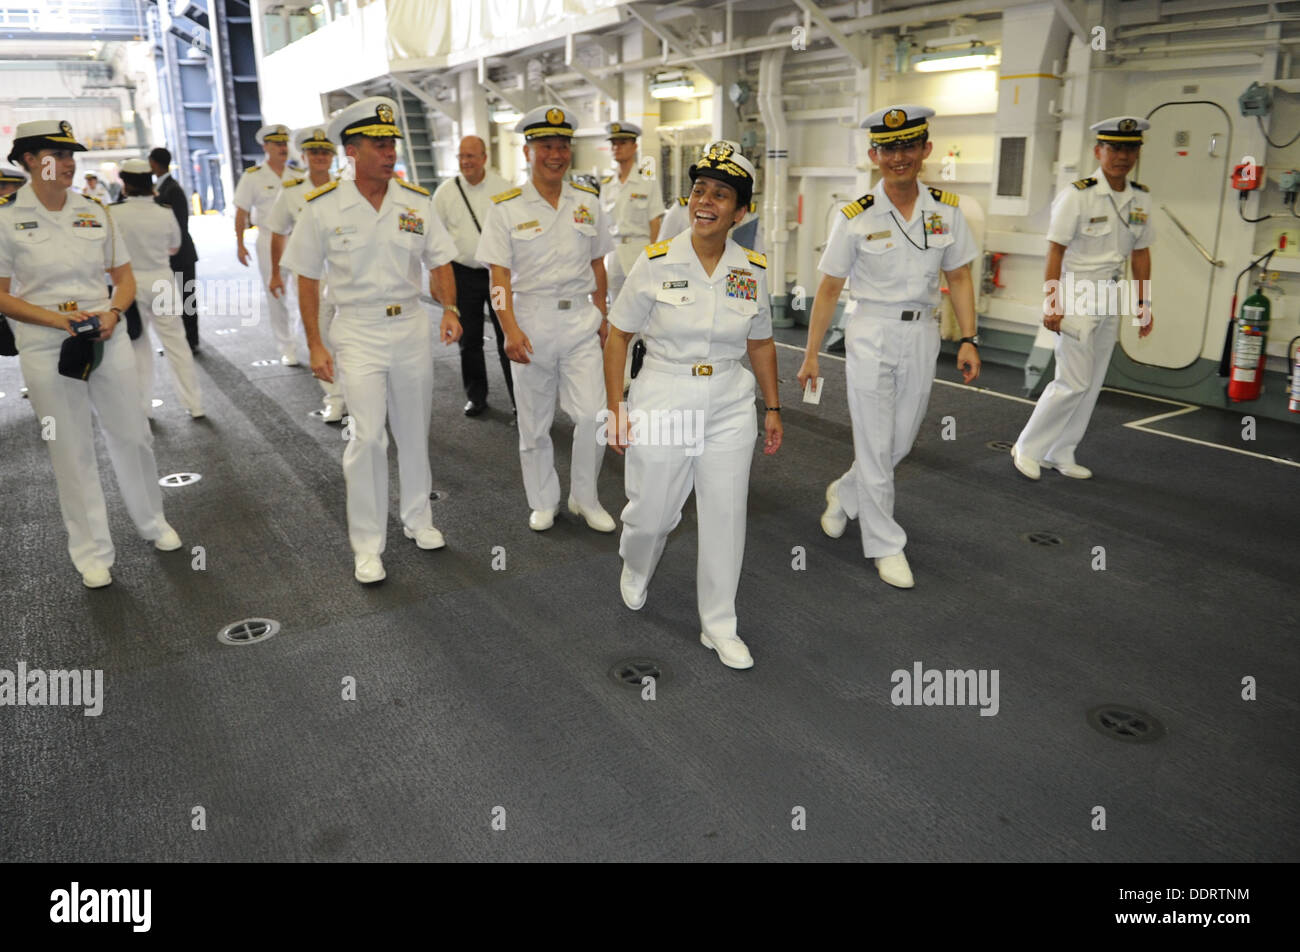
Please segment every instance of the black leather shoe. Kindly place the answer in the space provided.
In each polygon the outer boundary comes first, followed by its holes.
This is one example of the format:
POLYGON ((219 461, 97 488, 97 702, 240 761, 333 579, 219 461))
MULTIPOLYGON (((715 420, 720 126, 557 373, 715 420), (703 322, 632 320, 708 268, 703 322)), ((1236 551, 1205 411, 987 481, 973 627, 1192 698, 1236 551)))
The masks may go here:
POLYGON ((486 410, 488 406, 486 402, 477 402, 470 400, 465 405, 464 410, 464 414, 469 417, 476 417, 480 415, 486 410))

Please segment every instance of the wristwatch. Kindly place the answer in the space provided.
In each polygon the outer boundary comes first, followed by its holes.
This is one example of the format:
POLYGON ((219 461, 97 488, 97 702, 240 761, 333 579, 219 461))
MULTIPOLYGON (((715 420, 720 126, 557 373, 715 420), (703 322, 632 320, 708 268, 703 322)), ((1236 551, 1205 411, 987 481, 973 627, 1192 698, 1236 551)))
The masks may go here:
POLYGON ((981 342, 978 334, 971 336, 960 337, 960 343, 970 343, 978 348, 981 342))
POLYGON ((122 316, 123 310, 121 307, 111 306, 108 310, 113 313, 119 318, 122 316))

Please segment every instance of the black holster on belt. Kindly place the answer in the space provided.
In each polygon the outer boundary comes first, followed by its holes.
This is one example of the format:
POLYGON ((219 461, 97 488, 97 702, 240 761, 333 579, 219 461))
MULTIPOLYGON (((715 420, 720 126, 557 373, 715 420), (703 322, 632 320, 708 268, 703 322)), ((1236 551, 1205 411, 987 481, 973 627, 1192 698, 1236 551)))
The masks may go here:
POLYGON ((123 312, 122 316, 125 321, 129 339, 134 341, 139 338, 143 330, 142 321, 137 304, 132 302, 130 306, 123 312))
POLYGON ((636 378, 641 368, 646 352, 646 346, 642 340, 638 338, 633 345, 630 372, 631 378, 636 378))
POLYGON ((12 330, 9 326, 6 318, 0 314, 0 356, 18 356, 18 351, 12 330))

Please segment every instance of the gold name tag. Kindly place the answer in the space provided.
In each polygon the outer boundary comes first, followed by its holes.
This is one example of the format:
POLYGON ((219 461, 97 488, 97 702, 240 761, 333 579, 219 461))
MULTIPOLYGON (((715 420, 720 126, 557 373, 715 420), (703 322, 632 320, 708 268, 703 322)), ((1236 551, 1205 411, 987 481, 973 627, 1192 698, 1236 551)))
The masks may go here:
POLYGON ((867 241, 886 238, 892 236, 892 229, 880 232, 872 233, 865 236, 867 241))
POLYGON ((541 226, 538 220, 532 220, 515 226, 516 230, 523 230, 537 228, 541 226))

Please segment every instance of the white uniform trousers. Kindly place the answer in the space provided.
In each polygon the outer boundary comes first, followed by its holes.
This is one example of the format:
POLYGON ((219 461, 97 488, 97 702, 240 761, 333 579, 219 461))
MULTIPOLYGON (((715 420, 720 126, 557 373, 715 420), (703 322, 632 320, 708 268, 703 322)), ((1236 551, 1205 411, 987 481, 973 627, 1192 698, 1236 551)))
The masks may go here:
POLYGON ((572 308, 561 310, 554 301, 516 294, 514 308, 517 322, 534 347, 529 363, 512 365, 514 382, 522 475, 529 506, 532 510, 558 509, 561 496, 559 479, 554 464, 554 449, 551 432, 558 394, 560 405, 574 423, 569 494, 582 508, 598 508, 597 482, 605 448, 599 438, 604 426, 597 415, 606 407, 603 374, 603 355, 596 329, 600 320, 594 304, 574 300, 572 308))
POLYGON ((605 256, 608 296, 611 307, 621 290, 638 256, 650 242, 649 235, 626 241, 621 237, 614 237, 615 247, 605 256))
POLYGON ((737 638, 736 596, 745 547, 747 496, 757 430, 754 375, 739 362, 709 378, 678 375, 652 369, 648 358, 629 395, 629 408, 652 416, 654 410, 682 413, 680 430, 673 430, 677 423, 649 428, 644 441, 628 446, 625 459, 625 487, 629 500, 622 513, 623 528, 619 550, 638 588, 643 590, 655 572, 670 532, 678 524, 684 503, 694 488, 698 523, 697 600, 702 632, 716 639, 737 638), (694 446, 672 445, 672 432, 690 433, 694 446), (703 416, 703 436, 686 418, 697 413, 703 416))
POLYGON ((261 289, 273 334, 281 356, 299 357, 297 342, 301 334, 296 305, 290 308, 290 298, 296 287, 296 277, 285 269, 281 269, 286 292, 281 296, 273 296, 267 288, 271 275, 271 232, 263 227, 259 227, 256 232, 256 254, 262 283, 261 289))
POLYGON ((1080 342, 1064 334, 1059 334, 1055 346, 1055 378, 1044 390, 1016 443, 1017 453, 1025 458, 1062 465, 1076 464, 1075 452, 1085 433, 1106 375, 1113 349, 1117 339, 1120 315, 1081 317, 1093 323, 1093 332, 1086 341, 1080 342))
MULTIPOLYGON (((181 403, 191 412, 202 412, 201 394, 193 354, 188 345, 182 318, 176 308, 178 301, 174 277, 171 272, 136 274, 137 290, 135 301, 143 327, 138 338, 132 342, 138 374, 138 387, 145 416, 152 416, 153 376, 153 349, 149 332, 151 327, 161 344, 172 373, 175 389, 181 403)), ((120 330, 125 333, 125 321, 120 330)))
MULTIPOLYGON (((52 438, 46 440, 52 462, 71 560, 80 573, 112 567, 115 556, 95 451, 92 414, 99 420, 117 483, 130 517, 143 538, 153 540, 162 534, 165 523, 152 435, 140 406, 134 357, 124 322, 120 322, 104 345, 102 362, 84 382, 59 375, 57 371, 60 348, 69 335, 61 330, 24 325, 19 332, 20 364, 33 409, 43 430, 53 420, 52 438)), ((102 310, 107 304, 82 305, 86 310, 102 310)))
POLYGON ((910 451, 926 412, 940 346, 939 322, 926 318, 914 321, 869 316, 860 309, 846 325, 846 378, 854 444, 854 465, 841 477, 837 492, 840 503, 849 518, 859 518, 864 557, 879 558, 902 553, 908 538, 893 516, 895 496, 894 469, 910 451))
MULTIPOLYGON (((332 382, 318 378, 323 394, 323 403, 328 406, 344 406, 341 371, 336 358, 332 382)), ((318 316, 318 329, 322 343, 330 340, 329 334, 336 310, 334 303, 329 299, 327 291, 322 286, 318 316)))
POLYGON ((418 299, 403 303, 400 316, 385 317, 384 308, 340 309, 330 328, 330 344, 337 369, 341 369, 343 391, 353 427, 341 462, 346 482, 349 537, 354 554, 381 554, 385 549, 388 518, 388 439, 386 419, 397 445, 401 522, 412 532, 432 526, 430 501, 431 481, 428 440, 432 403, 433 371, 432 335, 429 315, 418 299))

